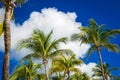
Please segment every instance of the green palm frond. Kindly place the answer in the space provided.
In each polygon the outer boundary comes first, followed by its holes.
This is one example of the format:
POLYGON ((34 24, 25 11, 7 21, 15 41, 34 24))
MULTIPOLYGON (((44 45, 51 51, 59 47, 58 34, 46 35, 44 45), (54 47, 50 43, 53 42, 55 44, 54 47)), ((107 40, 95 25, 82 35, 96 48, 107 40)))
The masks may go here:
POLYGON ((119 52, 119 49, 117 44, 106 43, 108 44, 104 44, 103 46, 110 51, 117 52, 119 52))
POLYGON ((106 36, 113 36, 117 34, 120 34, 120 29, 116 30, 109 30, 106 34, 106 36))
POLYGON ((88 51, 86 58, 88 59, 88 58, 94 50, 96 50, 95 46, 91 46, 88 51))
POLYGON ((56 51, 54 51, 48 54, 48 57, 52 57, 51 58, 56 56, 59 55, 63 55, 61 54, 68 55, 73 55, 74 53, 69 49, 60 49, 56 51))
POLYGON ((74 72, 78 73, 81 71, 79 69, 74 66, 79 65, 83 63, 81 60, 75 58, 75 55, 69 56, 65 57, 67 56, 62 55, 58 57, 53 59, 52 62, 52 67, 51 65, 52 69, 52 72, 53 70, 55 74, 56 71, 64 72, 64 76, 69 72, 74 72), (54 69, 55 69, 55 70, 54 71, 54 69))
POLYGON ((79 42, 80 38, 80 34, 78 33, 76 33, 72 35, 71 40, 73 41, 77 41, 78 40, 79 42))
POLYGON ((44 46, 45 50, 50 43, 48 42, 50 42, 53 31, 53 29, 47 36, 46 40, 45 40, 44 44, 45 48, 44 46))
POLYGON ((18 6, 20 6, 25 3, 27 3, 25 2, 29 0, 15 0, 15 2, 16 2, 18 6))
POLYGON ((61 43, 66 43, 67 39, 68 38, 59 38, 61 39, 51 41, 49 44, 49 45, 46 46, 46 53, 47 53, 53 50, 54 48, 54 50, 58 50, 59 45, 58 47, 58 45, 61 43))
POLYGON ((80 73, 80 70, 78 68, 72 67, 71 66, 70 71, 78 73, 80 73))
POLYGON ((24 79, 28 79, 26 78, 32 77, 33 79, 37 78, 38 73, 37 73, 39 68, 40 70, 42 67, 42 65, 40 64, 35 64, 30 58, 29 62, 25 63, 24 63, 21 65, 17 67, 10 77, 10 80, 14 80, 18 79, 16 80, 23 78, 24 79))
POLYGON ((0 37, 3 33, 3 23, 0 23, 0 37))
POLYGON ((92 17, 89 21, 90 25, 92 25, 92 27, 96 26, 97 24, 97 23, 92 17))
MULTIPOLYGON (((103 65, 105 77, 108 78, 109 77, 111 79, 115 79, 116 80, 115 77, 117 78, 117 76, 113 76, 111 72, 115 70, 118 70, 118 68, 114 67, 110 68, 109 64, 105 63, 103 65)), ((100 65, 96 65, 95 69, 94 67, 93 70, 94 74, 91 76, 95 77, 93 76, 101 77, 102 76, 102 72, 101 67, 100 65)))
POLYGON ((16 80, 18 78, 25 77, 25 75, 23 75, 25 70, 25 66, 23 64, 22 66, 18 66, 14 72, 13 72, 11 76, 10 74, 10 80, 16 80))

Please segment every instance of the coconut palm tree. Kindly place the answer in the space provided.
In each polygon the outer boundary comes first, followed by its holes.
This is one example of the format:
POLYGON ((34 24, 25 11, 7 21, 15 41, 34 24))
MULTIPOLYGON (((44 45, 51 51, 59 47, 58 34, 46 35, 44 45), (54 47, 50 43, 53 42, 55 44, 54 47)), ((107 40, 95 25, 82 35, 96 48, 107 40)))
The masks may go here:
POLYGON ((118 46, 116 44, 112 44, 110 41, 110 37, 114 38, 113 37, 114 35, 119 34, 120 34, 120 30, 112 30, 104 29, 103 26, 105 25, 99 25, 92 19, 90 19, 90 25, 87 27, 80 27, 79 30, 80 28, 80 33, 76 33, 72 35, 71 40, 76 41, 76 40, 81 41, 81 45, 83 43, 91 44, 91 46, 89 50, 88 51, 88 56, 87 56, 88 58, 90 54, 95 50, 97 50, 100 62, 102 72, 103 78, 103 80, 105 80, 104 70, 102 64, 103 60, 102 62, 101 49, 104 48, 108 49, 108 51, 111 51, 118 52, 118 46))
POLYGON ((47 65, 48 64, 48 60, 53 58, 58 55, 63 54, 68 54, 66 53, 71 54, 72 54, 71 50, 67 49, 59 49, 59 43, 66 43, 66 39, 68 38, 62 38, 55 40, 51 40, 51 36, 53 32, 52 30, 47 36, 46 34, 41 31, 37 29, 35 31, 34 29, 32 36, 27 39, 22 40, 19 44, 18 50, 19 49, 24 48, 28 48, 32 50, 34 52, 30 54, 23 58, 24 59, 29 59, 30 57, 34 58, 39 59, 41 58, 44 66, 46 75, 46 79, 49 80, 47 65))
POLYGON ((90 77, 85 73, 73 73, 75 74, 71 75, 70 80, 90 80, 90 77))
POLYGON ((52 64, 53 68, 52 68, 54 72, 54 69, 56 73, 57 70, 64 73, 64 78, 67 73, 67 80, 70 80, 70 73, 73 72, 80 72, 80 70, 78 68, 74 67, 83 63, 81 60, 75 58, 75 55, 64 57, 66 56, 62 55, 61 56, 54 59, 53 58, 52 64))
MULTIPOLYGON (((120 80, 120 77, 114 76, 113 76, 111 72, 115 70, 117 70, 119 69, 114 67, 110 68, 109 69, 109 64, 105 63, 103 63, 104 73, 105 75, 105 79, 107 80, 111 79, 109 80, 115 80, 113 79, 118 80, 118 77, 120 80)), ((101 67, 100 65, 96 65, 95 69, 94 67, 93 70, 94 74, 91 76, 95 77, 93 76, 101 77, 102 76, 102 72, 101 67)))
POLYGON ((11 76, 10 75, 10 80, 17 80, 15 79, 20 80, 22 79, 25 80, 25 79, 30 80, 37 79, 39 77, 37 76, 41 74, 38 74, 38 69, 42 68, 42 65, 41 64, 37 64, 33 63, 33 62, 30 58, 29 62, 25 63, 22 65, 18 66, 11 76))
POLYGON ((0 0, 0 2, 2 2, 4 4, 5 12, 3 26, 4 36, 4 40, 5 44, 4 42, 5 46, 5 50, 3 64, 3 65, 2 80, 9 80, 9 66, 10 52, 11 39, 10 26, 10 21, 13 15, 13 11, 15 6, 14 2, 15 2, 19 5, 26 1, 27 0, 0 0))

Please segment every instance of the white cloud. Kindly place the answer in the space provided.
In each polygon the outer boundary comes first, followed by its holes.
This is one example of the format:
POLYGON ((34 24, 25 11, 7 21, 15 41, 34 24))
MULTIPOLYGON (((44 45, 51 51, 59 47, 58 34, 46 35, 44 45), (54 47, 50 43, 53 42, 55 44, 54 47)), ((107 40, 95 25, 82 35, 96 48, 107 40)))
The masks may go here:
MULTIPOLYGON (((54 39, 57 39, 61 37, 69 37, 74 33, 79 32, 78 27, 82 26, 80 22, 76 22, 76 20, 77 16, 75 12, 70 12, 64 13, 66 12, 59 11, 55 8, 45 8, 41 10, 41 14, 40 12, 35 12, 35 11, 31 13, 30 18, 27 20, 21 25, 16 24, 13 22, 11 22, 11 47, 12 51, 15 50, 16 50, 16 45, 20 39, 26 38, 32 33, 33 29, 36 29, 37 28, 44 31, 46 33, 50 32, 53 28, 54 33, 53 35, 54 39)), ((89 45, 83 45, 80 47, 77 41, 76 43, 74 42, 68 42, 68 44, 67 45, 63 45, 63 47, 72 49, 77 55, 79 57, 84 57, 84 55, 88 49, 89 47, 89 45)), ((0 46, 0 50, 3 50, 4 46, 3 45, 3 36, 0 40, 0 41, 2 44, 0 46)), ((19 54, 19 58, 23 57, 24 56, 26 51, 20 51, 23 52, 19 54)), ((13 54, 12 52, 12 57, 15 58, 16 56, 15 51, 13 54)), ((1 8, 0 10, 1 12, 1 8)), ((18 56, 17 57, 18 59, 18 56)))
POLYGON ((87 53, 87 49, 88 50, 90 46, 86 44, 84 44, 80 46, 80 42, 73 42, 69 41, 66 46, 66 44, 61 44, 60 47, 63 48, 71 49, 76 55, 76 58, 80 58, 81 56, 81 58, 85 57, 85 53, 87 53))
POLYGON ((98 64, 91 62, 88 64, 82 64, 81 66, 77 66, 80 70, 81 72, 85 72, 86 73, 91 77, 92 77, 93 73, 92 69, 98 64))

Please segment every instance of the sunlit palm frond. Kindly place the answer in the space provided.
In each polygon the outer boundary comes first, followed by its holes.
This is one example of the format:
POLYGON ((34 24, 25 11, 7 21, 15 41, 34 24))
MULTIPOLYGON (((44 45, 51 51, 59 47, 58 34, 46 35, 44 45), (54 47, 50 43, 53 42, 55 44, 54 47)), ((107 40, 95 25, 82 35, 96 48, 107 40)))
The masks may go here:
POLYGON ((0 37, 3 33, 3 23, 0 23, 0 37))

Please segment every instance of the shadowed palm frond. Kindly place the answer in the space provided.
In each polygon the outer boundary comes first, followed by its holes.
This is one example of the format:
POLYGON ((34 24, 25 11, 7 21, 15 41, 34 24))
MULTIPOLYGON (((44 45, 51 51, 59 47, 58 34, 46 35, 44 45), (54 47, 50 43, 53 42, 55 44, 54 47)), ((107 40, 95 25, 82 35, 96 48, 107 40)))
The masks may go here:
POLYGON ((91 46, 88 51, 86 58, 87 59, 88 59, 92 52, 96 50, 95 46, 91 46))
POLYGON ((17 5, 21 7, 21 5, 27 2, 29 0, 16 0, 14 1, 18 4, 17 5))
POLYGON ((107 49, 109 50, 107 51, 112 51, 118 53, 119 51, 118 45, 116 44, 107 43, 107 44, 102 45, 107 49))

